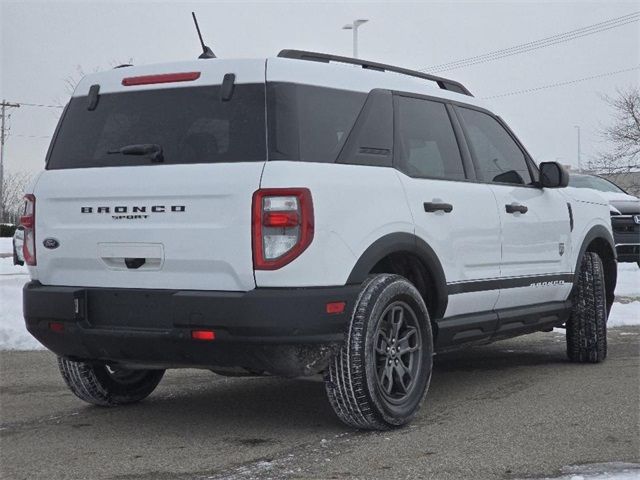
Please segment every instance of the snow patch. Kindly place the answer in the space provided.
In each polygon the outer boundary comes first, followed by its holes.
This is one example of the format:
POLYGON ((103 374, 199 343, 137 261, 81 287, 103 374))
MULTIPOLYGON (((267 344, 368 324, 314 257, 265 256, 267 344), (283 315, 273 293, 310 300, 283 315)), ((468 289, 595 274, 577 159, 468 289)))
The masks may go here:
MULTIPOLYGON (((30 335, 26 329, 22 313, 22 288, 29 279, 25 268, 24 272, 16 274, 0 274, 0 349, 5 350, 22 350, 43 349, 42 345, 30 335)), ((12 262, 12 259, 0 258, 0 271, 5 271, 5 264, 7 261, 12 262)))
POLYGON ((618 266, 618 275, 615 293, 617 297, 628 297, 640 299, 640 267, 635 263, 620 263, 618 266))
POLYGON ((12 254, 13 252, 13 248, 12 237, 0 237, 0 254, 12 254))
POLYGON ((625 326, 640 325, 640 300, 628 303, 623 303, 615 302, 612 306, 607 325, 609 327, 618 327, 625 326))

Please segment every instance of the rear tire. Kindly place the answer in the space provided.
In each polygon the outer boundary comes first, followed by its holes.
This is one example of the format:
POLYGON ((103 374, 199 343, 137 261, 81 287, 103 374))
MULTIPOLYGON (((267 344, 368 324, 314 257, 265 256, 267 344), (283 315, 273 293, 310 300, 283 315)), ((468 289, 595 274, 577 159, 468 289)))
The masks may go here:
POLYGON ((607 354, 607 310, 605 285, 602 262, 599 256, 593 252, 586 252, 581 263, 576 289, 572 298, 572 312, 566 326, 567 355, 572 362, 589 363, 598 363, 604 360, 607 354))
POLYGON ((406 279, 398 275, 382 274, 368 279, 363 285, 346 332, 344 344, 331 362, 325 373, 325 386, 329 401, 336 415, 347 425, 360 429, 385 430, 407 424, 417 413, 428 389, 432 370, 433 340, 429 316, 424 301, 415 287, 406 279))
POLYGON ((164 370, 135 370, 113 369, 105 365, 94 364, 73 361, 59 357, 58 361, 60 372, 70 390, 79 398, 91 404, 102 406, 114 406, 135 403, 145 398, 153 392, 163 377, 164 370))

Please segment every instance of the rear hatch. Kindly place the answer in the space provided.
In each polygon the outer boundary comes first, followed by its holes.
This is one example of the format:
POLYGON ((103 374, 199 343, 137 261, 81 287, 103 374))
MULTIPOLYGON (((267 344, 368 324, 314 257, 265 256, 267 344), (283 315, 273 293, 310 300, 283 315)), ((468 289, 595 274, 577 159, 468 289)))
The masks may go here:
POLYGON ((258 189, 266 154, 264 60, 208 60, 161 66, 119 69, 85 78, 70 101, 51 146, 46 168, 35 186, 36 210, 36 259, 35 276, 45 285, 244 291, 255 288, 251 242, 251 205, 253 192, 258 189))

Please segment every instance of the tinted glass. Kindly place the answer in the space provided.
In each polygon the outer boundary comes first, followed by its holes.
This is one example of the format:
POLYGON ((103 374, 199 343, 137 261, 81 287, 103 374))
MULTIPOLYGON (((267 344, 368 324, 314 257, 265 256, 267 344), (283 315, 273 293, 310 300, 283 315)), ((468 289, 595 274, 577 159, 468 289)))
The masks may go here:
POLYGON ((475 110, 459 108, 465 126, 469 144, 478 164, 482 178, 487 181, 500 183, 523 184, 532 184, 531 175, 527 166, 525 155, 510 135, 498 121, 489 115, 475 110))
POLYGON ((276 160, 296 160, 314 162, 334 162, 343 146, 365 102, 367 95, 363 93, 320 87, 274 82, 267 86, 269 137, 269 158, 276 160))
POLYGON ((396 153, 397 165, 400 170, 410 176, 462 180, 465 176, 459 149, 449 116, 443 103, 413 98, 398 96, 396 100, 397 115, 396 120, 396 153))
POLYGON ((236 85, 230 101, 220 101, 220 86, 160 89, 100 95, 96 110, 87 110, 88 97, 73 97, 62 122, 48 161, 47 169, 142 165, 152 165, 150 157, 143 155, 108 154, 107 151, 134 144, 157 144, 163 148, 164 163, 173 164, 264 161, 266 157, 264 91, 264 84, 236 85))
POLYGON ((625 193, 623 190, 611 182, 599 177, 583 175, 570 175, 569 182, 569 186, 580 188, 590 188, 605 192, 625 193))

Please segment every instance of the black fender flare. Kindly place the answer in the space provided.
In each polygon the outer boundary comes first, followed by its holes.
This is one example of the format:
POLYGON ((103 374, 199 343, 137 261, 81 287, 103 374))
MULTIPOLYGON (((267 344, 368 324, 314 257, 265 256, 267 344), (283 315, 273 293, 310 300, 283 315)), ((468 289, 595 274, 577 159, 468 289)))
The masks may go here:
POLYGON ((434 319, 442 318, 448 303, 447 284, 443 268, 435 252, 425 241, 413 234, 405 232, 397 232, 383 236, 371 244, 360 257, 353 268, 347 280, 347 284, 361 284, 375 265, 386 256, 393 253, 410 253, 418 257, 430 274, 433 285, 437 307, 433 314, 434 319))

